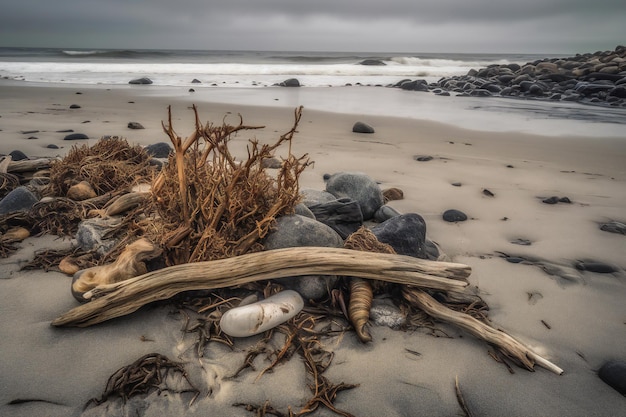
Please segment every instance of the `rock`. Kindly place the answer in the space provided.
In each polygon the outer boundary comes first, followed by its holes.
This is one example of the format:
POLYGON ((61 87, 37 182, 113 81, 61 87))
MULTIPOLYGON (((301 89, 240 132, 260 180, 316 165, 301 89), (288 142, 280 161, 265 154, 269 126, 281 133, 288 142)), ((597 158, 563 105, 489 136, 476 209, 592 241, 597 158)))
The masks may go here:
POLYGON ((391 299, 387 298, 376 298, 372 300, 372 305, 370 309, 370 320, 375 324, 379 326, 386 326, 397 330, 406 324, 406 315, 395 305, 391 299))
POLYGON ((402 200, 404 197, 403 191, 402 190, 398 188, 392 187, 393 188, 386 189, 382 191, 383 193, 384 200, 385 202, 398 200, 402 200))
POLYGON ((444 212, 442 217, 444 221, 451 222, 459 222, 467 220, 467 215, 461 211, 454 209, 449 209, 444 212))
POLYGON ((548 204, 557 204, 559 201, 559 197, 555 196, 551 196, 553 197, 546 198, 542 200, 543 203, 548 204))
POLYGON ((273 169, 280 169, 282 166, 282 162, 279 158, 273 157, 269 158, 266 158, 262 160, 261 164, 262 168, 273 169))
POLYGON ((190 82, 196 84, 202 83, 201 82, 201 81, 195 78, 190 82))
MULTIPOLYGON (((276 221, 276 228, 268 234, 263 243, 266 250, 294 247, 343 247, 343 239, 330 227, 313 219, 294 214, 280 217, 276 221)), ((300 293, 305 300, 311 299, 316 300, 324 297, 328 294, 328 290, 334 286, 337 280, 337 276, 331 276, 309 275, 311 276, 292 277, 277 279, 281 284, 300 293)))
POLYGON ((334 195, 326 191, 322 191, 308 188, 304 188, 299 191, 303 197, 302 203, 308 207, 312 205, 333 201, 337 199, 334 195))
POLYGON ((335 174, 330 177, 326 184, 326 191, 332 194, 337 198, 347 197, 355 201, 359 204, 363 216, 363 220, 368 220, 372 218, 377 210, 385 203, 381 189, 375 181, 364 173, 356 172, 341 172, 335 174))
POLYGON ((168 158, 170 153, 174 151, 171 145, 165 142, 158 142, 145 147, 145 150, 147 153, 155 158, 168 158))
POLYGON ((79 140, 88 139, 90 138, 86 135, 81 133, 71 133, 73 134, 66 135, 64 138, 64 140, 79 140))
POLYGON ((127 128, 136 130, 145 129, 143 125, 142 125, 138 122, 128 122, 127 128))
POLYGON ((77 246, 81 249, 86 252, 94 250, 100 255, 104 255, 112 249, 118 242, 114 239, 109 239, 105 238, 107 232, 120 223, 120 219, 114 218, 103 219, 101 218, 85 219, 79 224, 76 239, 77 246))
POLYGON ((533 243, 530 240, 521 238, 518 238, 511 241, 512 245, 513 244, 525 246, 529 246, 533 243))
POLYGON ((52 149, 59 149, 59 147, 55 144, 49 144, 45 147, 47 148, 52 149))
POLYGON ((17 150, 15 150, 9 153, 10 157, 11 155, 12 161, 17 161, 24 160, 28 159, 27 155, 22 152, 23 151, 17 150))
POLYGON ((380 242, 388 244, 399 254, 425 259, 427 258, 425 246, 426 236, 426 224, 423 218, 419 214, 413 213, 409 213, 393 217, 370 229, 380 242))
POLYGON ((365 123, 358 121, 353 125, 352 132, 359 133, 363 133, 370 134, 375 133, 375 132, 374 128, 365 123))
POLYGON ((618 360, 609 360, 601 366, 598 372, 600 379, 613 388, 621 394, 626 396, 626 362, 618 360))
POLYGON ((276 84, 275 85, 283 87, 300 87, 301 85, 298 79, 294 78, 290 78, 280 83, 276 84))
POLYGON ((142 85, 148 85, 153 83, 151 79, 146 77, 141 77, 143 78, 134 79, 130 81, 129 80, 129 84, 142 85))
POLYGON ((295 206, 294 210, 295 214, 310 218, 316 221, 315 216, 311 210, 304 204, 300 203, 295 206))
POLYGON ((76 104, 73 104, 68 107, 71 109, 77 109, 81 108, 81 106, 76 104))
POLYGON ((587 260, 589 261, 579 261, 575 263, 575 268, 582 271, 586 271, 598 273, 613 273, 619 271, 614 266, 609 264, 597 261, 587 260))
POLYGON ((36 195, 27 188, 23 186, 20 186, 9 192, 0 202, 0 216, 9 213, 21 211, 28 211, 35 204, 39 201, 36 195))
POLYGON ((415 155, 413 158, 415 161, 424 162, 430 161, 433 160, 433 157, 428 155, 415 155))
POLYGON ((349 198, 341 198, 333 201, 307 206, 314 215, 316 220, 329 226, 339 234, 343 240, 346 238, 360 228, 363 224, 363 218, 359 204, 355 201, 349 198))
POLYGON ((609 221, 611 222, 601 224, 600 229, 607 232, 621 234, 626 235, 626 224, 616 221, 609 221))
POLYGON ((97 196, 97 194, 89 182, 85 181, 81 181, 81 182, 70 187, 67 192, 66 197, 75 201, 83 201, 97 196))
POLYGON ((385 221, 397 216, 401 215, 401 213, 396 210, 392 207, 387 205, 383 205, 378 209, 374 215, 374 220, 377 222, 382 223, 385 221))

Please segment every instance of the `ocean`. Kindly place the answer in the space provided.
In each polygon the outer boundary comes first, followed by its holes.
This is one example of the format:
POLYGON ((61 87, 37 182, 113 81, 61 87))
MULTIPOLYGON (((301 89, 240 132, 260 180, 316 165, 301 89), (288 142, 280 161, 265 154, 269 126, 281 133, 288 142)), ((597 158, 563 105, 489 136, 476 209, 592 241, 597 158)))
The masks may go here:
POLYGON ((270 86, 290 78, 297 78, 304 87, 317 87, 355 85, 388 85, 407 78, 423 78, 430 82, 446 76, 464 75, 472 68, 482 68, 491 64, 524 63, 542 58, 538 55, 508 54, 387 53, 236 51, 68 49, 38 48, 0 48, 0 77, 39 83, 99 84, 112 85, 126 84, 133 78, 149 77, 155 85, 171 86, 218 87, 242 87, 246 88, 270 86), (385 65, 361 65, 365 60, 372 60, 385 65), (195 79, 202 83, 191 83, 195 79))

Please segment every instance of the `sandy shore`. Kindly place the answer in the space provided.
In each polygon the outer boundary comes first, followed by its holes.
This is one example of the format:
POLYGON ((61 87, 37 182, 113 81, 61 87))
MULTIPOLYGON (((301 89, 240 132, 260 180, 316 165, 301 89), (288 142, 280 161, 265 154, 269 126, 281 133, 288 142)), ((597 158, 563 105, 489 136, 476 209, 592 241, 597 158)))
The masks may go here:
MULTIPOLYGON (((326 376, 333 381, 360 384, 358 388, 340 393, 336 405, 356 416, 462 415, 453 390, 457 375, 469 408, 478 416, 614 416, 626 408, 625 398, 601 380, 595 372, 609 359, 626 360, 625 254, 626 236, 601 231, 598 224, 612 220, 626 222, 626 137, 597 131, 593 136, 562 136, 471 130, 431 121, 373 115, 368 112, 332 113, 306 109, 293 147, 296 154, 308 153, 315 164, 302 175, 301 187, 324 189, 323 174, 344 171, 363 171, 380 182, 382 188, 399 187, 406 199, 389 203, 400 212, 422 214, 428 226, 427 236, 438 243, 451 260, 472 266, 471 280, 491 308, 490 316, 495 324, 531 345, 566 371, 561 377, 539 368, 533 373, 516 368, 514 375, 488 355, 488 345, 453 327, 441 326, 451 338, 430 336, 427 331, 410 333, 372 326, 374 342, 364 347, 353 334, 328 342, 336 357, 326 376), (620 271, 610 274, 583 272, 573 268, 578 260, 594 260, 615 265, 620 271), (452 208, 464 211, 470 219, 459 224, 442 221, 442 212, 452 208), (355 121, 367 122, 377 130, 370 136, 351 132, 355 121), (536 259, 535 265, 509 263, 499 253, 536 259), (543 204, 541 199, 550 196, 568 197, 573 203, 543 204), (414 160, 415 154, 433 156, 427 163, 414 160), (512 244, 517 238, 531 241, 530 246, 512 244), (561 271, 549 276, 540 265, 561 271), (483 189, 489 189, 495 196, 485 196, 483 189)), ((71 242, 47 237, 27 239, 16 254, 0 261, 0 353, 0 416, 78 416, 87 400, 100 395, 110 374, 146 353, 157 352, 189 363, 191 377, 204 391, 190 408, 188 396, 173 394, 139 396, 124 405, 119 401, 88 409, 83 415, 186 415, 253 415, 232 403, 262 403, 268 399, 278 409, 297 408, 310 395, 303 381, 303 365, 294 359, 256 380, 267 359, 258 357, 258 371, 228 380, 257 338, 241 340, 233 353, 220 345, 208 347, 202 360, 193 355, 192 340, 181 333, 181 320, 170 316, 166 307, 150 309, 88 329, 55 329, 49 322, 77 304, 68 291, 71 278, 56 272, 18 271, 37 249, 65 247, 71 242)), ((118 135, 142 146, 168 140, 160 127, 171 104, 175 130, 183 137, 190 132, 194 116, 188 107, 197 103, 203 120, 236 122, 240 112, 246 124, 267 126, 253 133, 262 143, 291 128, 294 107, 264 106, 199 101, 194 95, 171 97, 146 94, 136 88, 72 87, 29 87, 3 81, 0 85, 0 155, 19 149, 30 157, 63 155, 73 144, 94 143, 103 135, 118 135), (90 136, 88 141, 63 141, 67 129, 90 136), (142 123, 144 130, 131 130, 126 125, 132 121, 142 123)), ((234 148, 243 153, 246 136, 234 148)), ((328 102, 339 100, 329 92, 328 102)), ((323 410, 314 415, 331 415, 323 410)))

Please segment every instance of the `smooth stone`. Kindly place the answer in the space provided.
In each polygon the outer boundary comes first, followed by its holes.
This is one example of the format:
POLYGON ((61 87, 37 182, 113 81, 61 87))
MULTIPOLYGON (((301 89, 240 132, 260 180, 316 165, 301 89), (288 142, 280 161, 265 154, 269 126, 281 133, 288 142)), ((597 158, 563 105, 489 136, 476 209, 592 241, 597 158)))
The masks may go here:
POLYGON ((202 83, 201 82, 201 81, 195 78, 190 82, 196 84, 202 83))
POLYGON ((230 336, 235 337, 247 337, 262 333, 275 327, 287 321, 299 313, 304 308, 304 302, 302 298, 296 291, 288 290, 284 291, 259 301, 230 309, 223 314, 220 320, 220 329, 230 336))
POLYGON ((427 258, 427 252, 425 247, 426 235, 426 224, 423 218, 419 214, 413 213, 408 213, 396 216, 389 219, 378 225, 374 226, 371 230, 380 242, 388 244, 399 254, 425 259, 427 258))
POLYGON ((518 238, 510 242, 513 244, 525 246, 529 246, 533 243, 530 240, 521 238, 518 238))
POLYGON ((76 243, 79 248, 86 252, 94 250, 100 255, 103 255, 110 251, 118 242, 114 239, 106 239, 105 237, 106 233, 116 226, 119 225, 120 219, 114 218, 102 219, 100 218, 86 219, 79 223, 78 230, 76 234, 76 243))
POLYGON ((283 82, 276 84, 275 85, 283 87, 300 87, 301 85, 298 79, 294 78, 289 78, 291 79, 284 80, 283 82))
POLYGON ((97 196, 97 194, 89 182, 85 181, 81 181, 81 182, 70 187, 66 193, 66 197, 72 200, 77 201, 83 201, 97 196))
POLYGON ((146 77, 143 77, 141 78, 129 80, 129 84, 142 85, 148 85, 153 83, 152 80, 146 77))
POLYGON ((609 360, 601 366, 598 372, 600 379, 613 388, 621 394, 626 396, 626 362, 618 360, 609 360))
POLYGON ((461 211, 454 209, 449 209, 444 212, 442 217, 444 221, 451 222, 459 222, 467 220, 467 215, 461 211))
POLYGON ((332 201, 308 206, 309 210, 314 214, 316 220, 329 226, 333 229, 344 239, 359 229, 363 224, 363 216, 359 204, 355 201, 349 198, 341 198, 332 201))
POLYGON ((600 229, 607 232, 621 234, 626 235, 626 224, 616 221, 609 221, 611 222, 601 224, 600 229))
POLYGON ((29 211, 39 200, 35 194, 27 188, 23 186, 19 186, 8 193, 0 202, 0 216, 9 213, 21 211, 29 211))
POLYGON ((332 194, 337 198, 347 197, 355 201, 359 204, 363 216, 363 220, 368 220, 372 218, 377 210, 384 204, 384 198, 381 190, 378 184, 371 178, 365 174, 360 172, 341 172, 335 174, 330 177, 326 184, 326 191, 332 194))
POLYGON ((73 104, 68 107, 71 109, 77 109, 81 108, 81 106, 76 104, 73 104))
POLYGON ((367 124, 363 122, 358 121, 353 125, 352 130, 352 132, 359 133, 371 134, 375 132, 374 128, 367 124))
POLYGON ((282 162, 279 158, 273 157, 269 157, 271 158, 266 158, 262 160, 261 164, 262 168, 273 169, 280 169, 282 166, 282 162))
POLYGON ((17 161, 24 160, 28 159, 27 155, 22 152, 23 151, 17 150, 15 150, 9 153, 10 157, 11 155, 12 161, 17 161))
POLYGON ((559 201, 559 197, 555 196, 551 196, 553 197, 546 198, 542 200, 543 203, 548 204, 557 204, 559 201))
POLYGON ((565 203, 570 204, 572 203, 570 199, 567 197, 562 197, 557 200, 561 203, 565 203))
POLYGON ((79 140, 88 139, 90 138, 86 135, 81 133, 71 133, 73 134, 66 135, 64 138, 64 140, 79 140))
POLYGON ((406 324, 406 315, 402 313, 400 309, 393 303, 393 301, 387 298, 376 298, 372 300, 372 305, 370 309, 370 320, 375 324, 379 326, 386 326, 394 329, 398 329, 406 324))
MULTIPOLYGON (((263 243, 266 250, 294 247, 343 247, 343 241, 337 232, 330 227, 313 219, 299 215, 294 214, 279 217, 276 221, 276 227, 268 234, 263 243)), ((289 277, 276 280, 287 288, 297 291, 303 298, 317 300, 326 296, 329 289, 333 288, 337 280, 337 276, 331 275, 308 275, 310 276, 289 277)))
POLYGON ((315 220, 315 216, 311 210, 304 204, 302 203, 298 203, 294 208, 294 210, 295 214, 310 218, 315 220))
POLYGON ((426 239, 425 242, 424 247, 426 254, 426 259, 433 260, 435 261, 440 259, 441 254, 439 248, 436 244, 428 239, 426 239))
POLYGON ((383 190, 383 195, 385 202, 398 200, 402 200, 404 198, 404 194, 402 190, 398 188, 393 187, 388 189, 383 190))
POLYGON ((127 127, 130 129, 138 130, 145 129, 143 125, 142 125, 138 122, 128 122, 127 127))
POLYGON ((617 272, 617 268, 612 265, 597 261, 579 261, 575 263, 575 268, 582 271, 586 271, 598 273, 610 273, 617 272))
POLYGON ((374 220, 379 223, 383 223, 385 221, 397 216, 401 215, 402 214, 395 209, 394 208, 387 205, 383 205, 378 209, 374 215, 374 220))
POLYGON ((170 153, 174 151, 171 145, 165 142, 159 142, 157 143, 151 144, 145 147, 145 150, 147 153, 155 158, 168 158, 170 153))
POLYGON ((302 197, 302 203, 308 207, 312 205, 333 201, 337 199, 334 195, 326 191, 322 191, 308 188, 304 188, 300 190, 302 197))
POLYGON ((433 157, 428 155, 416 155, 415 157, 414 155, 414 160, 421 162, 425 162, 433 160, 433 157))

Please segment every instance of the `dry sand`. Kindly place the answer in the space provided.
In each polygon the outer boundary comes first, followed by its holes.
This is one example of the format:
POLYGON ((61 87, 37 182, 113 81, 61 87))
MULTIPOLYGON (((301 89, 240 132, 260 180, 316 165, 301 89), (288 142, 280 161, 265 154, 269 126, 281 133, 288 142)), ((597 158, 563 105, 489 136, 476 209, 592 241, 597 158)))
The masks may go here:
MULTIPOLYGON (((488 355, 488 345, 453 327, 441 326, 450 337, 432 337, 427 331, 410 333, 372 326, 373 344, 361 345, 353 334, 328 342, 336 357, 326 376, 333 382, 359 383, 358 388, 340 393, 336 405, 356 416, 462 416, 454 391, 454 380, 457 375, 470 410, 477 416, 614 416, 626 413, 626 398, 600 380, 595 372, 608 359, 626 360, 626 260, 626 236, 600 231, 598 223, 610 220, 626 221, 626 131, 622 137, 546 136, 466 130, 434 122, 359 114, 324 113, 305 109, 293 152, 309 154, 316 164, 303 174, 301 187, 324 189, 323 174, 347 170, 363 171, 380 182, 382 188, 399 187, 406 199, 389 203, 400 212, 422 214, 428 225, 427 236, 438 243, 451 260, 472 266, 471 282, 489 305, 492 322, 524 341, 565 370, 561 377, 539 368, 533 373, 516 368, 513 375, 488 355), (577 271, 572 265, 586 258, 617 265, 618 273, 604 274, 577 271), (563 275, 549 275, 538 266, 508 263, 497 252, 536 258, 563 275), (460 223, 443 222, 442 212, 452 207, 464 211, 471 219, 460 223), (374 126, 376 133, 369 135, 351 133, 352 124, 359 120, 374 126), (573 204, 543 205, 540 197, 568 196, 573 204), (433 155, 431 162, 416 162, 414 155, 433 155), (531 240, 530 247, 510 243, 517 238, 531 240), (495 197, 482 194, 486 187, 495 197)), ((49 322, 77 304, 68 291, 71 278, 56 272, 18 271, 37 249, 66 247, 71 242, 45 237, 26 239, 17 253, 0 261, 0 416, 81 416, 86 400, 100 395, 110 374, 146 353, 157 352, 186 362, 191 378, 204 392, 190 408, 188 395, 169 394, 138 396, 124 405, 118 400, 88 409, 84 415, 207 416, 240 416, 253 415, 232 403, 262 403, 267 400, 284 412, 290 404, 296 410, 310 394, 304 384, 304 368, 297 358, 256 380, 260 370, 270 363, 259 355, 256 371, 228 380, 257 338, 239 340, 234 353, 218 344, 208 347, 202 360, 193 353, 193 339, 181 333, 181 318, 169 316, 167 307, 152 308, 87 329, 56 329, 49 322)), ((170 103, 174 110, 174 127, 182 137, 191 131, 193 97, 151 97, 134 88, 39 87, 3 82, 0 86, 0 154, 19 149, 31 157, 63 155, 73 144, 93 143, 103 135, 117 135, 142 145, 168 140, 159 126, 170 103), (74 143, 63 140, 65 128, 87 134, 91 139, 74 143), (144 130, 127 129, 130 120, 143 124, 144 130)), ((241 112, 246 123, 267 125, 254 135, 267 142, 291 127, 294 109, 197 102, 202 119, 220 123, 224 115, 233 124, 241 112)), ((331 415, 323 410, 314 415, 331 415)))

